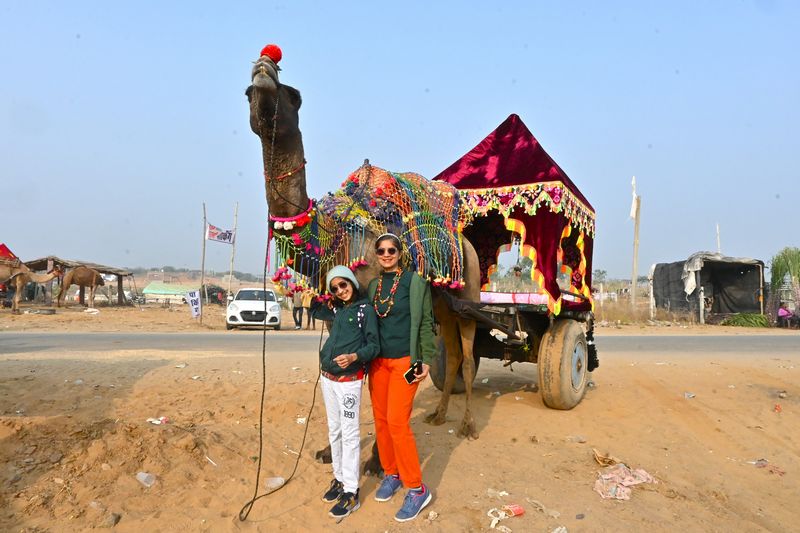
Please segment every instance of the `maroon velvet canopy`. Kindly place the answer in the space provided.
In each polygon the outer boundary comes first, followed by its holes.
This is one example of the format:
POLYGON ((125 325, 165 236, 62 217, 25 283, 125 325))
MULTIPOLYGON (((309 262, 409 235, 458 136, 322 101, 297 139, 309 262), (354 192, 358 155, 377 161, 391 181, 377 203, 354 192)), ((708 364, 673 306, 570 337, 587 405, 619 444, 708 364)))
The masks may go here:
POLYGON ((549 293, 548 308, 557 315, 562 306, 562 293, 557 281, 559 272, 567 274, 571 282, 567 293, 581 295, 580 299, 568 298, 563 303, 569 309, 591 309, 591 265, 595 215, 593 207, 564 172, 545 151, 518 116, 513 113, 497 128, 471 150, 434 178, 449 183, 459 189, 463 204, 475 217, 474 224, 464 230, 478 253, 481 264, 482 284, 487 283, 497 260, 499 250, 498 234, 490 227, 493 213, 502 214, 504 230, 518 233, 522 240, 521 253, 533 261, 532 277, 549 293))
POLYGON ((462 157, 432 179, 448 182, 458 189, 477 189, 503 187, 541 182, 560 181, 588 207, 593 210, 591 205, 565 173, 545 151, 517 114, 512 114, 490 134, 462 157))

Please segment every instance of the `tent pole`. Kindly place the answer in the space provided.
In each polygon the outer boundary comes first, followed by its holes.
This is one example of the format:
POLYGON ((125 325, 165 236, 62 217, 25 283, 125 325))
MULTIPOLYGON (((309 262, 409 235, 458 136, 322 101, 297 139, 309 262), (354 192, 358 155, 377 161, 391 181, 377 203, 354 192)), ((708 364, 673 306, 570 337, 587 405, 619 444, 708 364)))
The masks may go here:
POLYGON ((759 296, 760 314, 764 315, 764 285, 763 264, 759 264, 760 277, 759 278, 759 296))
POLYGON ((704 289, 701 282, 701 269, 696 272, 696 279, 698 296, 699 314, 699 321, 700 325, 705 324, 704 307, 704 289))
MULTIPOLYGON (((205 269, 205 254, 206 246, 207 228, 206 205, 203 201, 203 236, 202 247, 201 270, 201 291, 204 285, 205 269)), ((201 325, 203 322, 203 307, 205 306, 201 306, 199 321, 201 325)), ((206 305, 208 304, 207 293, 206 294, 206 305)))

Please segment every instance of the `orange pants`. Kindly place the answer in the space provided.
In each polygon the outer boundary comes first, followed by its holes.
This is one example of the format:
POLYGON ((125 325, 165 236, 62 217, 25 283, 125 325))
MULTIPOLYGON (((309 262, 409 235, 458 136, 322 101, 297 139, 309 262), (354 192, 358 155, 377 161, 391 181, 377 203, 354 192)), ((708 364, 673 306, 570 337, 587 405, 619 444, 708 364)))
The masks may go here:
POLYGON ((418 388, 418 383, 408 384, 402 375, 410 368, 410 356, 396 359, 378 357, 370 362, 369 377, 369 387, 374 418, 377 444, 382 467, 386 475, 399 474, 401 480, 406 488, 416 488, 421 486, 422 480, 421 469, 414 435, 410 426, 410 418, 415 394, 418 388))

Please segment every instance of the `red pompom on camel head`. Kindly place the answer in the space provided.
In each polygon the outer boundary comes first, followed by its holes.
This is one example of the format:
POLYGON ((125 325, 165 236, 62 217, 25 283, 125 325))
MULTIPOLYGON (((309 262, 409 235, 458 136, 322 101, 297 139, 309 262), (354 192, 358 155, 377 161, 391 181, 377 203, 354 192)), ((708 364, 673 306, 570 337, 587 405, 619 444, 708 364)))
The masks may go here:
POLYGON ((266 56, 271 59, 273 63, 278 64, 282 58, 282 52, 279 46, 272 44, 268 44, 261 50, 260 56, 266 56))

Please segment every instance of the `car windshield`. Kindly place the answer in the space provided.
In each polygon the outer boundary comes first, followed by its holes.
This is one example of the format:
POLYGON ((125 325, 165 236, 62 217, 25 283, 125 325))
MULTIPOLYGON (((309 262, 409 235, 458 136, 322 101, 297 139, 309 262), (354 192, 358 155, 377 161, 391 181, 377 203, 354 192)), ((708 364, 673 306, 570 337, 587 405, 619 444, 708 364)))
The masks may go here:
POLYGON ((258 290, 242 290, 237 293, 235 300, 253 301, 276 301, 274 293, 270 291, 258 290))

